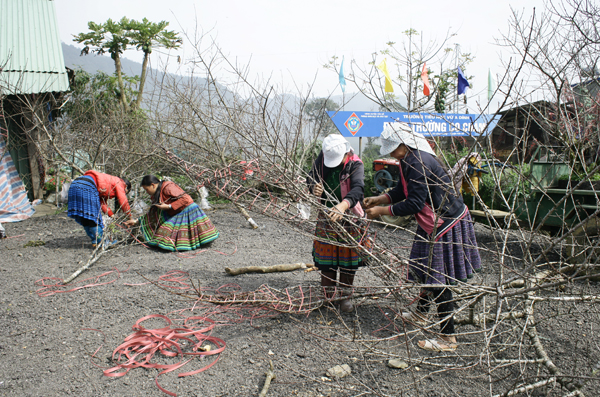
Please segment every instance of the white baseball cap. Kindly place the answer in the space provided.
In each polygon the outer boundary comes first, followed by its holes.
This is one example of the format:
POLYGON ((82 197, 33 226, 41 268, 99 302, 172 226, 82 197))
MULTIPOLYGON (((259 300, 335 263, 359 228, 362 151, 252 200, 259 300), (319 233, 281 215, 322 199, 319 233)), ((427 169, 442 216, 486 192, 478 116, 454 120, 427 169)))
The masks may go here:
POLYGON ((352 149, 349 142, 340 134, 330 134, 325 138, 323 142, 322 149, 324 157, 324 165, 329 168, 334 168, 341 164, 345 154, 349 152, 352 149))

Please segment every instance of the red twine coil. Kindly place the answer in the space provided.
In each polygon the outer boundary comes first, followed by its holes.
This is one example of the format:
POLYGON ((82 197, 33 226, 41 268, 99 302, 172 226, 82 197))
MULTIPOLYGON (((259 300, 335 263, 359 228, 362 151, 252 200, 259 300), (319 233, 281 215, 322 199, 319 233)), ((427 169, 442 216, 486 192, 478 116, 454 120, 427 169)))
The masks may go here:
POLYGON ((226 345, 223 340, 206 334, 213 330, 215 323, 210 318, 200 316, 188 317, 184 322, 183 326, 171 328, 172 322, 167 316, 155 314, 140 318, 132 328, 135 332, 126 338, 124 343, 119 346, 113 351, 112 357, 119 365, 103 370, 104 376, 115 377, 125 376, 131 369, 140 367, 161 369, 155 380, 157 387, 165 393, 171 396, 176 396, 176 394, 165 389, 158 384, 158 377, 163 374, 171 372, 180 368, 192 360, 194 356, 215 356, 211 363, 199 369, 178 374, 178 377, 193 375, 204 371, 211 367, 217 362, 220 355, 225 349, 226 345), (140 324, 144 321, 153 318, 161 318, 167 323, 166 327, 155 329, 146 329, 140 324), (166 357, 179 357, 179 362, 172 364, 158 364, 152 361, 154 354, 159 353, 166 357), (205 342, 213 344, 217 348, 202 352, 201 347, 205 342), (184 361, 184 356, 192 356, 192 358, 184 361))

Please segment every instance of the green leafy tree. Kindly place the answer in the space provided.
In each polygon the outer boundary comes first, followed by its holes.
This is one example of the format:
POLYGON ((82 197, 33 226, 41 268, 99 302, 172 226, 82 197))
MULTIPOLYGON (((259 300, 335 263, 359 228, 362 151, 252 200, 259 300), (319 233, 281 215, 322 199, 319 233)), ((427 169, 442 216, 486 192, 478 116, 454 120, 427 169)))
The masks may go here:
MULTIPOLYGON (((115 169, 118 175, 137 160, 136 156, 123 155, 130 152, 132 148, 141 148, 149 141, 146 115, 142 112, 123 113, 121 99, 123 90, 119 87, 117 76, 99 72, 93 75, 79 68, 75 73, 72 89, 67 100, 62 107, 60 123, 64 128, 57 128, 53 141, 63 147, 63 154, 68 155, 68 160, 80 169, 88 169, 103 166, 106 171, 115 169)), ((126 98, 137 95, 135 88, 139 81, 137 77, 122 76, 122 84, 126 98)), ((140 153, 144 153, 147 149, 140 149, 140 153)))
POLYGON ((158 23, 150 22, 145 18, 140 22, 132 20, 127 24, 127 34, 130 39, 130 44, 139 50, 143 51, 144 55, 140 80, 137 98, 135 104, 135 109, 139 109, 141 103, 148 65, 150 55, 154 48, 158 48, 175 49, 181 46, 182 40, 176 32, 165 30, 170 23, 163 21, 158 23))
POLYGON ((163 21, 158 23, 150 22, 145 18, 140 22, 123 17, 120 21, 116 22, 111 19, 102 24, 92 22, 88 23, 89 32, 74 35, 74 41, 85 45, 81 53, 85 56, 91 52, 101 55, 108 53, 114 61, 119 91, 121 105, 126 112, 135 111, 140 108, 150 55, 155 47, 172 49, 177 48, 182 44, 181 38, 173 31, 165 30, 170 23, 163 21), (129 48, 135 48, 144 52, 141 75, 135 101, 131 107, 124 81, 121 62, 122 54, 129 48))
POLYGON ((437 113, 445 113, 446 109, 446 97, 448 93, 449 89, 449 83, 445 76, 435 76, 438 77, 437 84, 437 91, 436 89, 434 108, 437 113))
POLYGON ((335 126, 329 117, 326 111, 335 111, 339 109, 339 105, 334 101, 328 98, 315 98, 315 99, 308 101, 304 109, 304 113, 307 115, 309 122, 315 126, 315 130, 319 132, 319 135, 327 135, 337 130, 335 126))
POLYGON ((362 151, 362 155, 363 159, 376 159, 380 157, 380 149, 381 145, 379 145, 375 144, 376 137, 367 137, 367 143, 365 146, 364 150, 362 151))
POLYGON ((365 197, 372 196, 376 190, 374 182, 374 177, 375 173, 373 167, 373 161, 376 159, 381 158, 380 151, 380 146, 375 143, 377 137, 367 137, 367 142, 364 149, 361 154, 364 166, 364 191, 365 197))
POLYGON ((128 19, 124 17, 118 23, 109 18, 104 24, 99 24, 92 22, 88 23, 89 32, 74 35, 74 42, 86 45, 80 53, 85 56, 91 52, 101 55, 109 53, 114 62, 120 94, 120 102, 125 110, 129 111, 129 104, 125 92, 122 74, 121 56, 127 48, 130 42, 129 38, 124 27, 129 23, 128 19))
POLYGON ((136 77, 122 76, 122 81, 120 85, 116 73, 112 76, 102 72, 91 74, 82 69, 76 69, 69 101, 65 103, 63 108, 64 112, 74 119, 85 119, 97 116, 92 116, 92 109, 96 111, 95 113, 103 113, 107 114, 116 112, 120 109, 122 93, 124 91, 125 96, 129 97, 137 95, 135 87, 139 82, 139 78, 136 77))

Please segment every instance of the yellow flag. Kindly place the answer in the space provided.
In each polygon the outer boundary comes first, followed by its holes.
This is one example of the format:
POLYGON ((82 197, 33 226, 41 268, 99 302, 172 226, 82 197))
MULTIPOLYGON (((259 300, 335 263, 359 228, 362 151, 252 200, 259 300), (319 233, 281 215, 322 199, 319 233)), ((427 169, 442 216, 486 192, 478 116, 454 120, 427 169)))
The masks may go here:
POLYGON ((383 60, 380 65, 376 66, 384 73, 385 77, 385 92, 393 92, 392 80, 388 71, 386 63, 386 59, 383 59, 383 60))

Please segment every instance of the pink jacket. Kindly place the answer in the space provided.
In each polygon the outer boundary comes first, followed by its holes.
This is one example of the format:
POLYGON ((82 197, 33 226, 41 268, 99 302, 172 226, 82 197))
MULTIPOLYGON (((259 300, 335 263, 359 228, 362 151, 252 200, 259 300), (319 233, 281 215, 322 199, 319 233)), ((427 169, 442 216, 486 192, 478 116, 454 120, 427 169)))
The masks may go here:
POLYGON ((163 181, 160 194, 160 201, 166 204, 170 204, 172 208, 165 211, 172 216, 180 212, 188 206, 193 203, 193 199, 182 189, 178 185, 171 181, 163 181))
POLYGON ((129 203, 126 194, 126 184, 121 178, 107 174, 101 173, 94 170, 89 170, 84 175, 92 177, 95 181, 100 198, 102 211, 112 217, 114 212, 107 206, 107 199, 116 198, 122 210, 130 216, 131 216, 129 203))

